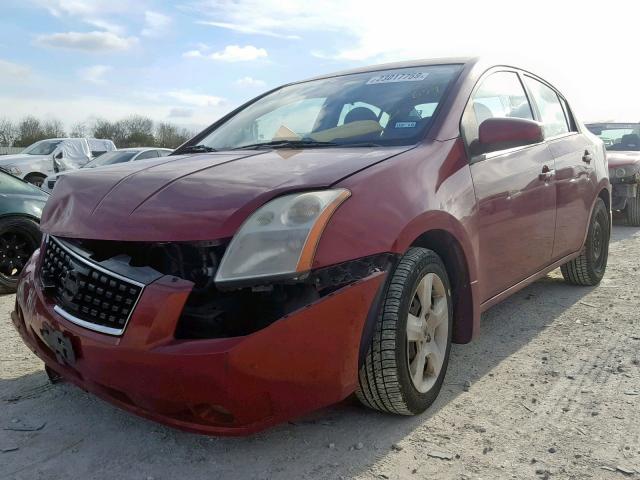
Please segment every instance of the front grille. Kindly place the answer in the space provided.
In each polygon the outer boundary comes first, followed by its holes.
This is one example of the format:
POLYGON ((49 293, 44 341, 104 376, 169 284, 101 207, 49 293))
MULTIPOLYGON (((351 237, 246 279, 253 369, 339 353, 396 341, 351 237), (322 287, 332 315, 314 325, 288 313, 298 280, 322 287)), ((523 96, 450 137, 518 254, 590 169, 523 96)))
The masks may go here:
POLYGON ((41 274, 45 294, 55 301, 57 312, 69 320, 87 328, 114 335, 121 335, 142 291, 143 285, 120 276, 98 266, 74 252, 52 237, 49 237, 45 248, 41 274))

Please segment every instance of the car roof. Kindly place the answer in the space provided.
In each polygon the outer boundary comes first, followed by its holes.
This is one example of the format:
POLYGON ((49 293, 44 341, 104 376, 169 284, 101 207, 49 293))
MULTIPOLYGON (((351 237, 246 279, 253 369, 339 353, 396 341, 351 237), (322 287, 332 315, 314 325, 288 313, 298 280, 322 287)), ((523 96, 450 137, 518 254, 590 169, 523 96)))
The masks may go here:
POLYGON ((478 62, 479 57, 448 57, 446 58, 422 59, 396 62, 373 65, 344 70, 328 74, 325 74, 303 80, 302 82, 292 82, 295 83, 300 83, 308 81, 334 77, 338 76, 394 69, 427 66, 455 64, 466 64, 478 62))
POLYGON ((125 148, 121 148, 115 151, 122 152, 140 152, 150 150, 166 150, 165 148, 157 147, 129 147, 125 148))

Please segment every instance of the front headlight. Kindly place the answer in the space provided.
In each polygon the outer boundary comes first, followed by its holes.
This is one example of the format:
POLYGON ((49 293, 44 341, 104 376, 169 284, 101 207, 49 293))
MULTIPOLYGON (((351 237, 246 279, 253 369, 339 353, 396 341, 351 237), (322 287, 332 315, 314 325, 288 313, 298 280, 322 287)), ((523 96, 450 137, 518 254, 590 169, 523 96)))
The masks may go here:
POLYGON ((18 176, 22 174, 22 172, 17 166, 13 165, 6 165, 1 168, 8 172, 14 175, 18 176))
POLYGON ((351 195, 347 189, 329 190, 286 195, 272 200, 253 213, 242 225, 227 248, 216 274, 215 281, 221 283, 268 277, 290 277, 310 270, 320 236, 334 211, 351 195))
POLYGON ((614 174, 615 172, 615 177, 620 178, 622 178, 626 176, 626 172, 625 168, 621 167, 619 167, 615 169, 614 174))

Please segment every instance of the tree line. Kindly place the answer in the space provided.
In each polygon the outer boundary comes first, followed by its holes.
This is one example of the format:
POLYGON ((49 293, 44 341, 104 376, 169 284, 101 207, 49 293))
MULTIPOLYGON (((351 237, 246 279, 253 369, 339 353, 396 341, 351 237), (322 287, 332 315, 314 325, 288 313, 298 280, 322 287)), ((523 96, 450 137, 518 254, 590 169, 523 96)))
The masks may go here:
POLYGON ((32 116, 28 116, 16 122, 10 120, 6 118, 0 118, 0 146, 11 147, 26 147, 40 140, 51 138, 76 137, 89 137, 112 140, 118 148, 135 147, 154 147, 175 148, 198 133, 166 122, 155 122, 151 119, 140 115, 135 115, 116 121, 109 121, 101 118, 91 122, 81 122, 73 125, 69 131, 65 130, 63 123, 57 119, 41 120, 32 116))

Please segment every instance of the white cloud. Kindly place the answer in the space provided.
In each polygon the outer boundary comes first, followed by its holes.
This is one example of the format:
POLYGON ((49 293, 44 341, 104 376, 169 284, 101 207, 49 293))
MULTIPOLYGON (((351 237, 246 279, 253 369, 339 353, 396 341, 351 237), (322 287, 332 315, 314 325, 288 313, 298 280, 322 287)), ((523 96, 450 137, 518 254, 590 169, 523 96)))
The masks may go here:
POLYGON ((183 53, 183 57, 192 58, 206 57, 213 60, 232 62, 252 61, 262 58, 266 58, 268 55, 267 51, 263 48, 258 48, 251 45, 242 46, 234 45, 228 45, 221 51, 210 53, 206 53, 202 50, 191 50, 183 53))
POLYGON ((299 35, 283 34, 246 25, 225 22, 209 21, 198 21, 199 24, 211 26, 230 30, 246 34, 263 35, 277 38, 290 39, 300 39, 299 35))
POLYGON ((195 111, 189 108, 185 108, 175 107, 170 110, 168 116, 171 118, 190 118, 194 115, 195 111))
POLYGON ((112 70, 112 67, 105 65, 94 65, 79 70, 79 75, 82 80, 98 85, 102 85, 106 83, 106 81, 104 78, 105 74, 112 70))
POLYGON ((247 76, 245 77, 239 78, 239 79, 235 81, 235 84, 242 87, 255 88, 259 87, 263 87, 265 86, 265 82, 261 80, 252 78, 253 77, 247 76))
POLYGON ((124 35, 125 30, 123 26, 107 21, 103 19, 95 19, 89 18, 84 21, 93 26, 106 31, 111 32, 118 35, 124 35))
POLYGON ((142 30, 141 35, 151 37, 157 36, 161 35, 166 32, 172 21, 171 17, 160 13, 147 10, 149 11, 145 11, 145 28, 142 30))
POLYGON ((220 105, 224 100, 220 97, 197 93, 187 90, 177 90, 175 91, 171 91, 166 93, 167 96, 176 100, 184 104, 200 107, 211 107, 220 105))
POLYGON ((31 70, 28 66, 7 61, 0 59, 0 79, 8 78, 19 79, 23 79, 27 77, 31 74, 31 70))
POLYGON ((41 35, 36 38, 36 44, 42 46, 80 50, 87 51, 118 51, 127 50, 134 46, 137 42, 137 38, 133 37, 122 37, 112 32, 96 31, 90 32, 75 32, 57 33, 46 35, 41 35))
POLYGON ((203 55, 201 51, 199 50, 189 50, 191 51, 184 52, 182 56, 186 58, 196 58, 203 57, 203 55))

